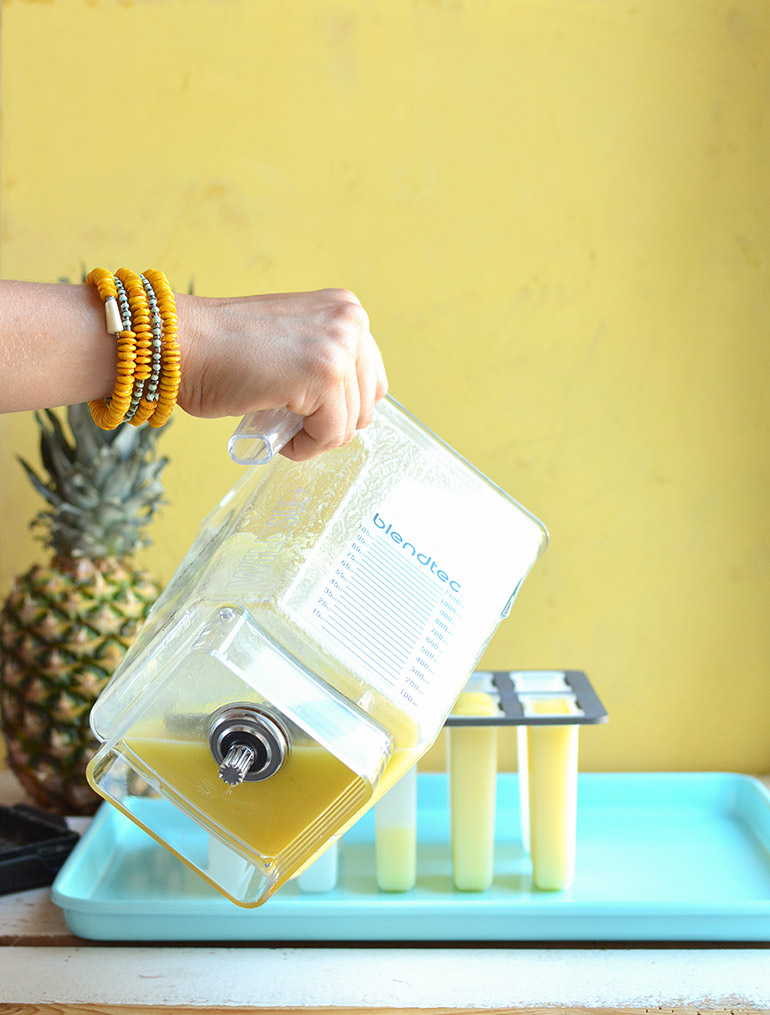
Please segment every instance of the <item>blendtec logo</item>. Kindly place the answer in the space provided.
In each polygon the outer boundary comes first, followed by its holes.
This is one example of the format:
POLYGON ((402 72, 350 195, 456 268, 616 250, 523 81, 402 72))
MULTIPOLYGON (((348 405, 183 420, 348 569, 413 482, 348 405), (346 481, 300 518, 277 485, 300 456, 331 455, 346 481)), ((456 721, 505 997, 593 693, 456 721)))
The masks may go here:
POLYGON ((416 546, 412 543, 405 540, 401 534, 393 529, 376 511, 373 518, 374 525, 379 529, 403 550, 411 552, 411 556, 421 565, 427 568, 440 581, 447 583, 453 591, 460 592, 461 586, 457 581, 450 579, 447 573, 438 567, 437 562, 429 555, 417 551, 416 546))

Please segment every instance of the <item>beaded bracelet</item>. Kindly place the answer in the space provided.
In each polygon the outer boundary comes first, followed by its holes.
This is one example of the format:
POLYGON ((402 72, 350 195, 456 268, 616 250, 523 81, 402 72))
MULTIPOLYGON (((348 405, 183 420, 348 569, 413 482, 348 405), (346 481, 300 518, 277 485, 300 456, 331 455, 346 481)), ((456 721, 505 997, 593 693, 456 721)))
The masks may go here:
POLYGON ((98 268, 87 274, 86 284, 95 285, 105 305, 106 324, 108 333, 117 335, 117 356, 116 381, 112 396, 109 400, 101 399, 89 401, 89 406, 94 420, 99 427, 106 430, 115 429, 122 421, 131 402, 135 361, 136 338, 131 326, 130 313, 126 318, 121 312, 118 302, 118 290, 114 277, 104 269, 98 268))
POLYGON ((128 305, 132 325, 136 338, 136 358, 131 403, 124 417, 124 422, 132 421, 136 415, 144 388, 144 383, 150 374, 150 364, 151 342, 149 303, 143 285, 139 276, 125 268, 121 268, 114 274, 117 287, 122 286, 128 305))
POLYGON ((113 429, 125 421, 137 427, 147 420, 152 427, 160 427, 167 422, 176 403, 180 381, 180 357, 177 339, 177 320, 173 293, 163 273, 150 268, 142 276, 122 267, 114 276, 102 268, 96 268, 86 278, 86 283, 96 287, 104 303, 107 332, 117 335, 117 372, 115 388, 110 398, 89 402, 94 421, 103 429, 113 429))
POLYGON ((146 387, 134 417, 131 421, 133 425, 137 426, 149 419, 157 407, 157 395, 161 366, 161 358, 163 329, 156 295, 145 275, 139 275, 145 293, 150 313, 150 322, 152 334, 152 340, 149 352, 148 366, 149 372, 146 387))
POLYGON ((158 315, 162 323, 162 335, 160 357, 160 373, 158 381, 157 407, 148 420, 150 427, 160 427, 166 423, 172 412, 177 400, 181 377, 180 364, 180 353, 177 337, 177 317, 173 292, 164 274, 156 269, 146 269, 144 275, 154 291, 157 301, 158 315))

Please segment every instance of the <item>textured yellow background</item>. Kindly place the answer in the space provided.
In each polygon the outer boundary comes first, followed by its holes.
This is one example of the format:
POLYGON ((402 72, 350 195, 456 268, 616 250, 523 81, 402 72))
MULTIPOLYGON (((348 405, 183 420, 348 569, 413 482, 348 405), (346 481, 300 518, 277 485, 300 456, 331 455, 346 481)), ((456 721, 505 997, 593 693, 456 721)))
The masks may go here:
MULTIPOLYGON (((161 266, 178 289, 218 295, 342 285, 356 291, 369 311, 397 398, 547 523, 552 543, 484 657, 488 667, 574 667, 586 669, 611 712, 610 726, 584 732, 581 749, 584 768, 770 770, 768 506, 768 370, 770 355, 770 135, 770 6, 763 0, 432 0, 9 0, 2 6, 2 223, 0 269, 5 276, 44 281, 79 277, 83 266, 161 266)), ((197 422, 180 414, 161 444, 173 461, 167 473, 169 500, 144 561, 168 579, 203 515, 237 475, 224 450, 233 421, 197 422)), ((0 586, 42 554, 25 527, 38 505, 13 456, 35 454, 31 416, 0 419, 0 586)))

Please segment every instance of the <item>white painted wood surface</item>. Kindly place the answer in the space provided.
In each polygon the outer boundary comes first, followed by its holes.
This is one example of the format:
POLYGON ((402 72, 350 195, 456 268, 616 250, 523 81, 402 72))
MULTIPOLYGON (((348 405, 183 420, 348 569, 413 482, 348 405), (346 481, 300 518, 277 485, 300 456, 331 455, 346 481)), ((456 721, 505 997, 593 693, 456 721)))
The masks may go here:
MULTIPOLYGON (((553 1009, 642 1009, 749 1011, 770 1012, 770 948, 588 947, 371 948, 367 947, 292 948, 252 945, 230 947, 104 946, 78 940, 67 929, 60 910, 50 902, 48 888, 0 897, 0 1013, 21 1006, 59 1005, 62 1012, 70 1005, 146 1005, 155 1009, 196 1007, 218 1011, 236 1008, 260 1011, 306 1008, 372 1012, 386 1009, 513 1010, 549 1007, 553 1009)), ((0 772, 0 802, 14 803, 24 798, 8 772, 0 772)))
POLYGON ((118 947, 20 947, 0 949, 0 1000, 33 1004, 42 1002, 171 1006, 192 1005, 217 1009, 254 1005, 271 1012, 282 1007, 338 1007, 378 1011, 383 1008, 487 1008, 515 1007, 620 1008, 770 1009, 770 952, 729 949, 720 950, 482 949, 363 949, 118 947))

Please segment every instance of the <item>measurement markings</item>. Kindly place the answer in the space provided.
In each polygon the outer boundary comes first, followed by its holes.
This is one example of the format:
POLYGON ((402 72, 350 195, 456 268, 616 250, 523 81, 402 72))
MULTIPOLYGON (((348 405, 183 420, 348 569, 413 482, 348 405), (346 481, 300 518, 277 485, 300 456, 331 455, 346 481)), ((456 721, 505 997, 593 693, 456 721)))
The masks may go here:
POLYGON ((382 615, 381 610, 378 614, 361 610, 361 603, 356 597, 349 602, 342 602, 329 614, 338 623, 343 623, 349 628, 355 627, 364 636, 369 636, 381 641, 383 647, 389 649, 394 645, 402 652, 410 654, 415 646, 415 638, 411 631, 399 625, 399 617, 394 615, 382 615))
MULTIPOLYGON (((417 654, 428 635, 441 644, 439 655, 445 648, 446 636, 430 628, 439 622, 438 610, 444 603, 446 591, 409 557, 363 530, 368 539, 358 536, 342 565, 345 573, 339 570, 317 603, 324 612, 322 628, 351 656, 376 672, 391 685, 397 685, 412 660, 415 678, 420 681, 429 674, 415 667, 417 654)), ((424 661, 437 658, 431 652, 424 661)), ((410 687, 416 683, 410 677, 410 687)), ((448 626, 453 620, 447 616, 448 626)))
POLYGON ((397 605, 400 612, 407 611, 417 617, 425 617, 433 615, 436 611, 439 601, 435 600, 431 602, 422 597, 415 595, 409 587, 398 584, 391 579, 377 573, 363 572, 360 576, 360 581, 381 598, 386 596, 397 605))
POLYGON ((389 678, 394 683, 406 663, 389 652, 382 652, 378 648, 369 646, 358 635, 351 641, 344 629, 328 623, 324 626, 331 628, 339 644, 348 650, 350 654, 389 678))
POLYGON ((368 548, 368 555, 374 555, 385 565, 397 573, 408 578, 410 582, 415 581, 422 585, 425 590, 431 593, 433 592, 433 584, 428 574, 419 563, 415 564, 411 556, 398 551, 395 547, 391 547, 381 542, 371 542, 368 548))
POLYGON ((352 636, 357 640, 371 645, 375 651, 381 651, 392 655, 394 648, 399 655, 404 655, 407 659, 411 651, 411 644, 393 638, 389 641, 382 637, 383 632, 374 625, 366 622, 369 618, 352 615, 346 612, 335 610, 328 617, 326 623, 348 640, 352 636))
MULTIPOLYGON (((368 603, 372 611, 378 613, 383 620, 387 620, 405 630, 413 639, 420 636, 430 616, 427 612, 417 609, 412 609, 411 613, 406 609, 399 609, 390 600, 388 586, 383 586, 382 582, 378 583, 374 580, 367 581, 366 576, 356 576, 349 584, 344 597, 353 596, 363 603, 368 603), (422 625, 418 622, 422 618, 422 625)), ((395 592, 395 597, 403 600, 404 597, 395 592)))
POLYGON ((376 585, 382 585, 384 580, 399 592, 407 595, 422 606, 433 610, 441 598, 441 590, 434 588, 420 573, 412 574, 413 569, 407 563, 401 564, 398 559, 394 561, 392 555, 386 556, 379 552, 374 552, 370 549, 356 570, 357 574, 362 572, 373 576, 376 585))
POLYGON ((395 556, 393 552, 387 553, 379 547, 371 545, 367 556, 373 556, 379 566, 397 581, 399 585, 409 590, 413 595, 418 596, 433 605, 440 592, 430 584, 429 579, 414 566, 408 559, 402 560, 395 556))

